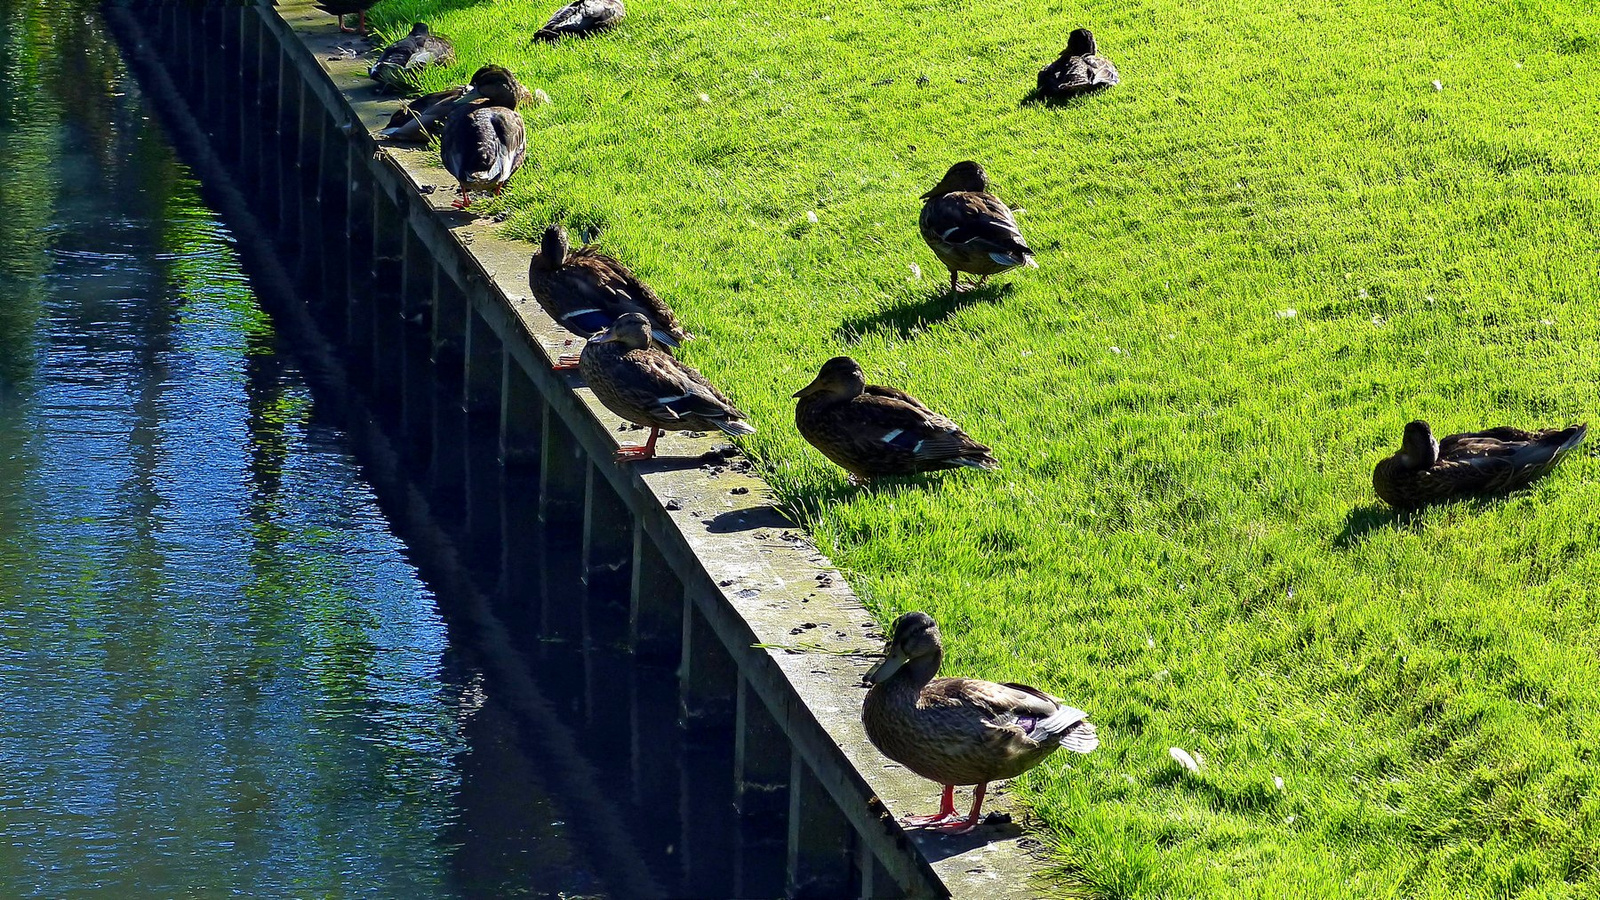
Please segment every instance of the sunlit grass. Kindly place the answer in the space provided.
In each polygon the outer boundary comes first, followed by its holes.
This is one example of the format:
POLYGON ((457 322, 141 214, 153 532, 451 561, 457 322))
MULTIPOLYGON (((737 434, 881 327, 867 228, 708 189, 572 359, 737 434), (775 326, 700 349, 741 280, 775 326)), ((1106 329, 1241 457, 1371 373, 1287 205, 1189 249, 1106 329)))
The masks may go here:
POLYGON ((684 354, 729 391, 762 429, 745 444, 882 618, 918 607, 942 621, 951 672, 1035 683, 1090 709, 1106 741, 1090 758, 1053 759, 1021 785, 1053 836, 1069 891, 1088 897, 1592 896, 1600 887, 1600 492, 1589 447, 1535 489, 1502 502, 1453 505, 1402 522, 1373 506, 1369 471, 1414 416, 1445 432, 1496 424, 1557 425, 1598 418, 1600 22, 1587 2, 1095 2, 1081 9, 1034 0, 857 4, 636 0, 618 32, 553 47, 528 43, 556 3, 389 0, 375 11, 393 35, 420 17, 457 40, 459 66, 429 75, 429 86, 461 80, 482 62, 501 62, 554 101, 528 110, 530 159, 503 201, 509 234, 530 239, 551 220, 600 230, 600 242, 658 288, 698 336, 684 354), (1002 459, 1005 469, 856 490, 793 430, 790 394, 839 352, 949 414, 1002 459), (952 302, 943 297, 944 272, 916 233, 917 196, 960 158, 981 160, 1020 220, 1042 268, 998 277, 999 288, 952 302), (1099 96, 1057 107, 1024 102, 1037 72, 1079 24, 1093 28, 1125 83, 1099 96), (1199 774, 1183 773, 1166 752, 1176 744, 1206 760, 1199 774))

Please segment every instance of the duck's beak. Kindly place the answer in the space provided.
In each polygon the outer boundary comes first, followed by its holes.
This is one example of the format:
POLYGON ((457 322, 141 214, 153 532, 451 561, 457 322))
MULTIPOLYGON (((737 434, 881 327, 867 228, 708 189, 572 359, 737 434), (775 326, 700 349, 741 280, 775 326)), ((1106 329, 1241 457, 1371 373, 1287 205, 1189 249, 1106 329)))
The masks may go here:
POLYGON ((899 647, 892 647, 887 650, 885 658, 870 669, 863 677, 863 682, 869 685, 874 685, 884 683, 896 673, 909 659, 899 647))
POLYGON ((476 87, 472 87, 458 99, 454 101, 452 105, 457 106, 464 105, 482 98, 483 96, 476 87))
POLYGON ((594 334, 587 342, 591 344, 599 344, 617 341, 616 336, 609 330, 594 334))
POLYGON ((792 398, 798 399, 808 396, 822 389, 822 378, 819 376, 809 384, 793 394, 792 398))

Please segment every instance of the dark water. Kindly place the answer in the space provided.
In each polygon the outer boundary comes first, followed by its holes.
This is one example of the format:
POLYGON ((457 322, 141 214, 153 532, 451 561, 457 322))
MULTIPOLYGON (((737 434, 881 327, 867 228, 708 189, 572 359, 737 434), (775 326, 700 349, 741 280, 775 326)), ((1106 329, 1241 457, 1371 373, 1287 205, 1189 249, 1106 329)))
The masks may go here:
POLYGON ((0 0, 0 897, 342 896, 401 897, 614 894, 570 835, 526 740, 528 724, 423 581, 382 514, 338 423, 328 421, 241 271, 231 234, 203 204, 192 176, 175 159, 89 5, 0 0))

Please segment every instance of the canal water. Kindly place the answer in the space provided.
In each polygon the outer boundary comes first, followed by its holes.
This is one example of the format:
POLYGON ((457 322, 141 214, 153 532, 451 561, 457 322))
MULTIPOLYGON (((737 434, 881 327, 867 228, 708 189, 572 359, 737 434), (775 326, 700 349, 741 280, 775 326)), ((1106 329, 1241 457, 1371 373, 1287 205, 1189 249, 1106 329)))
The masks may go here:
POLYGON ((709 895, 733 891, 732 871, 747 858, 781 891, 782 861, 767 845, 736 853, 721 779, 730 749, 684 740, 672 720, 643 722, 645 708, 674 709, 672 673, 642 669, 588 646, 527 635, 515 612, 434 588, 385 514, 388 502, 363 477, 363 459, 261 307, 230 230, 207 206, 89 3, 0 0, 0 896, 392 897, 709 895), (588 773, 577 788, 552 773, 588 773), (551 758, 576 746, 584 758, 551 758))

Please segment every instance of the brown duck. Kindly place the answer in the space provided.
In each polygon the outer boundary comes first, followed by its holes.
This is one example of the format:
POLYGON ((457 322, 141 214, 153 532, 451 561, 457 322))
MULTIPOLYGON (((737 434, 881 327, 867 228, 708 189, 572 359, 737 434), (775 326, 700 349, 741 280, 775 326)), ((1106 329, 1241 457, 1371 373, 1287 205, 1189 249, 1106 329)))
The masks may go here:
POLYGON ((1108 60, 1098 55, 1095 38, 1088 29, 1078 28, 1071 33, 1066 47, 1057 58, 1038 73, 1037 84, 1040 95, 1054 99, 1064 99, 1097 91, 1118 84, 1120 78, 1115 66, 1108 60))
POLYGON ((747 435, 756 432, 744 413, 695 370, 654 345, 650 320, 638 313, 626 313, 606 330, 590 339, 583 348, 579 366, 582 377, 602 404, 622 418, 650 429, 650 436, 642 447, 620 447, 615 456, 618 461, 652 459, 661 430, 720 430, 731 435, 747 435))
POLYGON ((1372 476, 1375 493, 1394 508, 1411 509, 1461 496, 1509 492, 1525 486, 1555 468, 1569 452, 1585 439, 1587 424, 1531 432, 1509 427, 1451 435, 1438 440, 1425 421, 1413 421, 1404 428, 1401 450, 1378 463, 1372 476))
POLYGON ((417 74, 427 66, 452 63, 455 59, 453 46, 447 37, 432 33, 426 23, 419 22, 414 24, 409 34, 386 48, 369 70, 369 77, 391 87, 403 90, 410 87, 417 74))
MULTIPOLYGON (((574 334, 586 338, 605 330, 627 313, 640 313, 649 321, 655 343, 674 348, 693 337, 654 291, 618 260, 600 252, 590 245, 572 251, 566 230, 560 224, 550 224, 543 233, 540 250, 531 260, 528 279, 531 293, 549 316, 574 334)), ((572 357, 562 357, 558 368, 568 368, 577 361, 572 357)))
POLYGON ((378 0, 316 0, 315 7, 337 17, 339 32, 367 34, 366 13, 378 0), (358 14, 358 28, 354 29, 348 28, 345 23, 345 17, 351 14, 358 14))
POLYGON ((961 467, 996 469, 1000 467, 988 448, 972 439, 948 418, 935 412, 897 388, 867 384, 862 368, 850 357, 835 357, 824 364, 814 380, 792 396, 798 398, 795 419, 800 434, 827 457, 850 473, 852 483, 878 477, 898 476, 961 467))
POLYGON ((563 36, 584 37, 612 28, 622 21, 626 14, 623 0, 575 0, 554 13, 545 25, 535 33, 534 40, 555 43, 563 36))
POLYGON ((975 286, 984 285, 989 275, 1021 266, 1037 267, 1033 252, 1027 245, 1008 206, 988 191, 989 183, 984 169, 977 162, 965 161, 953 165, 935 187, 923 195, 924 203, 919 220, 921 234, 930 247, 949 270, 953 293, 963 289, 958 280, 958 271, 980 276, 975 286))
POLYGON ((865 699, 861 718, 870 741, 885 755, 919 775, 944 786, 940 810, 937 814, 905 817, 902 824, 957 833, 969 832, 977 825, 987 783, 1017 776, 1039 764, 1059 747, 1086 754, 1099 747, 1096 727, 1087 720, 1087 713, 1029 686, 972 679, 935 677, 942 663, 942 643, 935 620, 923 612, 908 612, 895 620, 883 660, 866 673, 864 680, 872 686, 865 699), (973 806, 964 820, 954 809, 954 788, 958 785, 975 785, 973 806))
POLYGON ((459 182, 461 198, 452 205, 462 209, 470 204, 470 190, 492 190, 496 196, 525 159, 526 143, 524 124, 516 109, 519 99, 517 82, 510 72, 499 66, 489 65, 479 69, 472 78, 471 89, 458 100, 445 125, 440 147, 443 166, 459 182))

